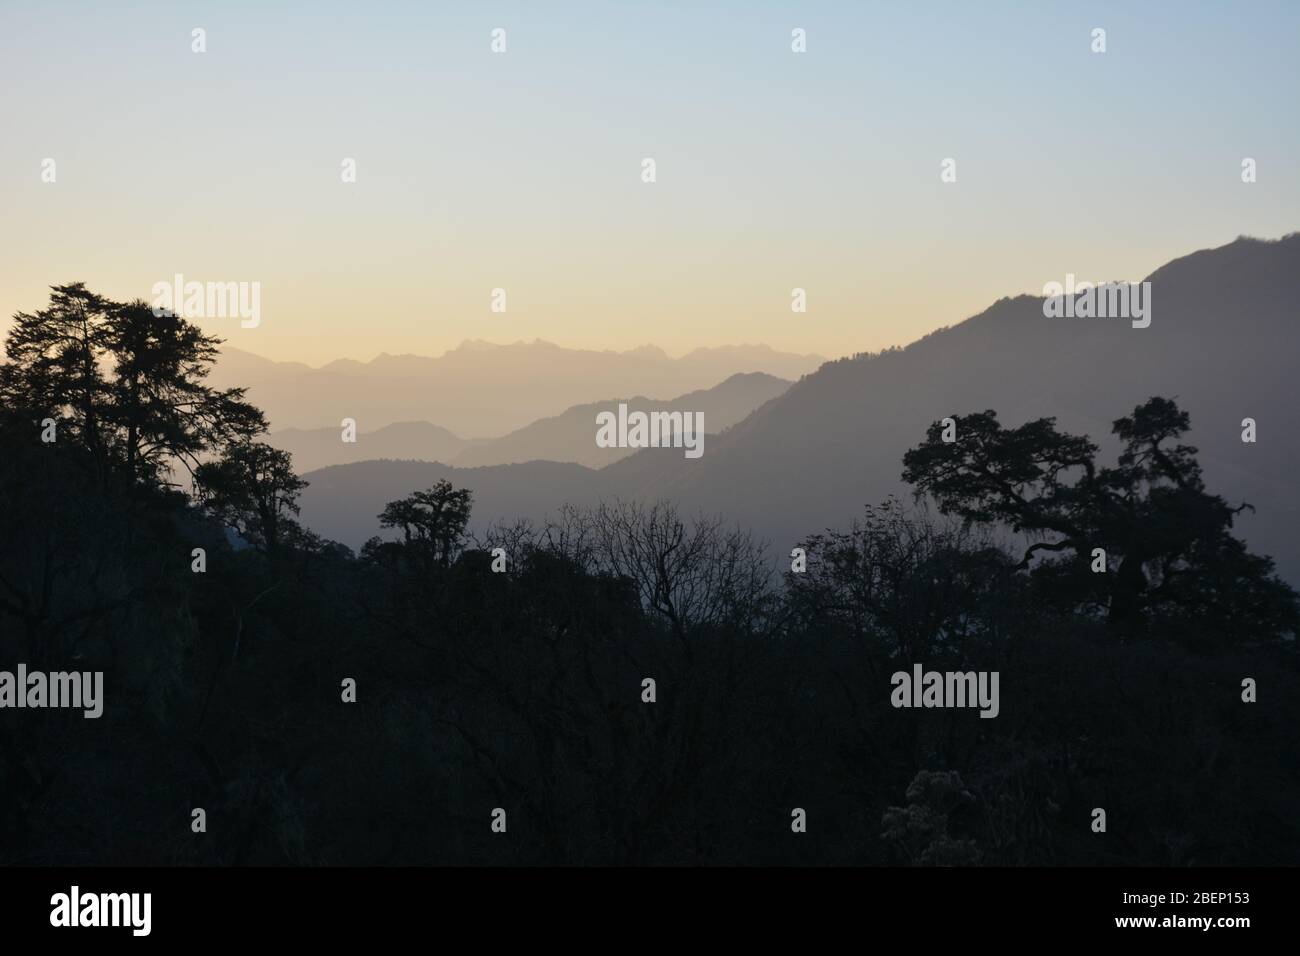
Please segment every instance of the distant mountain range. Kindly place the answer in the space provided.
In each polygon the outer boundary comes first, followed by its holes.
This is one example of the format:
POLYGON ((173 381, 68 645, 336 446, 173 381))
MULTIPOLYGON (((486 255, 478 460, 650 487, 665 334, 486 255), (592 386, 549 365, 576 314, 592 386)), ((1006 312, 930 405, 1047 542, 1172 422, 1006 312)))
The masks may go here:
POLYGON ((1043 298, 1024 295, 999 300, 982 313, 900 349, 829 362, 707 444, 703 458, 688 461, 675 449, 646 449, 596 471, 579 465, 538 462, 468 469, 430 463, 365 462, 309 473, 301 517, 313 530, 355 547, 378 530, 375 516, 385 502, 444 477, 475 492, 474 525, 522 515, 539 520, 565 502, 586 503, 613 496, 674 499, 687 509, 720 513, 771 540, 780 553, 811 532, 843 526, 867 504, 907 490, 900 482, 903 452, 921 442, 928 424, 945 416, 994 408, 1007 426, 1053 415, 1064 430, 1088 434, 1111 459, 1110 423, 1152 395, 1172 396, 1191 416, 1192 429, 1184 440, 1197 447, 1209 489, 1233 502, 1248 501, 1258 511, 1241 515, 1236 526, 1253 550, 1272 555, 1287 578, 1300 581, 1300 380, 1300 238, 1299 234, 1275 241, 1245 239, 1177 259, 1151 274, 1151 322, 1145 329, 1118 318, 1046 318, 1043 298), (1242 419, 1258 422, 1258 442, 1242 443, 1242 419))
POLYGON ((474 440, 463 439, 447 429, 428 422, 396 422, 371 431, 358 430, 355 443, 343 443, 339 426, 314 429, 291 428, 272 432, 265 439, 270 445, 292 453, 294 469, 300 473, 333 465, 373 459, 410 459, 451 462, 474 444, 474 440))
POLYGON ((375 459, 410 459, 444 462, 466 467, 519 463, 538 460, 579 463, 592 468, 602 467, 634 453, 634 449, 598 447, 595 442, 597 412, 617 409, 619 402, 626 402, 630 410, 702 412, 707 433, 717 433, 738 423, 761 405, 784 392, 792 382, 761 372, 735 374, 712 388, 688 393, 668 401, 657 401, 641 396, 618 398, 575 406, 557 416, 541 419, 497 439, 463 439, 446 429, 427 422, 399 422, 369 432, 358 429, 356 443, 344 443, 338 426, 315 429, 287 429, 271 433, 267 442, 291 453, 299 473, 336 464, 375 459))
POLYGON ((369 362, 338 360, 317 369, 300 363, 272 361, 237 349, 224 348, 208 380, 217 387, 247 386, 249 399, 267 413, 273 430, 336 428, 345 417, 356 420, 359 433, 373 433, 393 423, 432 422, 458 436, 470 438, 497 437, 604 396, 653 396, 660 399, 710 388, 738 373, 758 372, 791 381, 815 370, 826 360, 822 356, 781 353, 761 344, 698 349, 675 359, 653 345, 622 352, 568 349, 542 340, 501 345, 471 340, 439 357, 382 354, 369 362))

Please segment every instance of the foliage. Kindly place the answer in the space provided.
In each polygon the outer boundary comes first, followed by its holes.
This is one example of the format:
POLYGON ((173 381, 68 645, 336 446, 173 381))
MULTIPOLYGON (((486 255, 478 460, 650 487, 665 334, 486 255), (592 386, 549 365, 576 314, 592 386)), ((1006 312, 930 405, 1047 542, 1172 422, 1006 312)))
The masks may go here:
POLYGON ((356 556, 297 525, 299 480, 287 455, 258 441, 264 422, 238 391, 210 392, 202 381, 216 345, 181 320, 106 301, 78 285, 56 287, 48 309, 16 319, 0 380, 0 662, 106 672, 104 717, 40 708, 0 722, 0 863, 337 863, 1272 864, 1300 859, 1300 767, 1291 744, 1300 710, 1300 676, 1292 636, 1296 596, 1230 533, 1233 509, 1204 488, 1194 450, 1177 443, 1189 422, 1171 402, 1155 398, 1114 424, 1124 449, 1114 466, 1101 467, 1089 440, 1059 433, 1049 418, 1008 430, 989 412, 958 418, 955 445, 935 431, 905 459, 910 479, 937 499, 940 514, 891 500, 805 542, 808 570, 776 577, 763 545, 711 515, 684 516, 670 503, 613 502, 470 535, 471 492, 443 483, 390 503, 377 520, 391 533, 356 556), (889 674, 912 666, 1000 671, 1004 703, 995 721, 968 710, 891 708, 889 674), (1093 806, 1112 807, 1112 834, 1101 840, 1088 827, 1093 806), (197 805, 221 839, 195 840, 187 821, 197 805), (1002 546, 1009 528, 1041 536, 1017 555, 1002 546), (1086 569, 1092 546, 1106 547, 1112 566, 1100 575, 1086 569), (490 833, 491 808, 509 811, 509 839, 490 833), (189 496, 167 476, 186 463, 197 479, 189 496), (1258 681, 1259 703, 1242 704, 1240 680, 1258 681), (808 832, 791 833, 791 808, 807 809, 808 832), (58 441, 40 441, 44 417, 59 418, 58 441), (342 679, 356 680, 357 703, 341 701, 342 679), (206 551, 206 572, 191 570, 194 548, 206 551))

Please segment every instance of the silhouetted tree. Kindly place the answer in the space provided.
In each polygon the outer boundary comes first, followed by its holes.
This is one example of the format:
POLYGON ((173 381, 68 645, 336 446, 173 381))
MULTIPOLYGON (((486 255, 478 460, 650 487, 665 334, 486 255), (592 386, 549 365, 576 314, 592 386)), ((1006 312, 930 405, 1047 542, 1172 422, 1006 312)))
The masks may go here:
POLYGON ((1008 620, 1026 614, 1023 590, 1011 576, 1015 561, 993 543, 988 534, 980 534, 952 519, 942 524, 920 509, 909 510, 894 497, 870 507, 844 531, 828 531, 805 540, 807 571, 786 573, 789 609, 804 626, 835 629, 855 644, 875 642, 906 660, 927 661, 942 653, 959 661, 1005 634, 1008 620))
POLYGON ((204 453, 216 451, 229 442, 244 441, 266 430, 263 413, 243 400, 245 389, 214 390, 202 383, 217 355, 218 338, 204 335, 195 325, 169 312, 156 315, 146 302, 116 303, 87 290, 82 282, 53 288, 49 307, 36 313, 17 313, 5 343, 8 362, 0 367, 0 400, 37 421, 47 417, 59 420, 59 439, 85 446, 101 479, 116 469, 133 481, 160 483, 174 464, 193 470, 204 453))
MULTIPOLYGON (((428 490, 415 492, 402 499, 388 503, 378 517, 383 528, 400 528, 402 532, 401 551, 403 556, 424 570, 448 567, 462 545, 472 506, 472 493, 466 489, 454 489, 450 482, 442 480, 428 490)), ((384 552, 384 542, 373 538, 363 550, 363 555, 378 559, 384 552)))
POLYGON ((290 454, 260 442, 247 441, 228 446, 220 460, 201 464, 195 471, 196 489, 204 506, 222 522, 235 530, 248 542, 270 554, 278 551, 287 535, 299 529, 293 517, 299 513, 298 496, 308 484, 294 474, 290 454))
POLYGON ((117 428, 126 469, 132 476, 158 478, 170 460, 181 460, 191 470, 199 464, 199 455, 230 443, 246 442, 266 429, 263 413, 243 400, 246 389, 214 390, 202 383, 218 354, 219 339, 202 334, 198 327, 167 311, 156 316, 148 303, 138 300, 111 308, 107 348, 114 361, 109 418, 117 428))
POLYGON ((90 452, 90 460, 102 477, 107 465, 108 450, 102 422, 110 400, 101 360, 106 353, 110 337, 108 318, 113 303, 86 289, 83 282, 53 287, 49 307, 34 313, 16 312, 4 346, 8 360, 0 369, 0 402, 38 421, 46 417, 60 420, 61 438, 79 443, 90 452))
POLYGON ((735 623, 747 628, 760 626, 772 603, 771 572, 763 558, 763 548, 747 531, 726 527, 721 517, 700 515, 692 520, 684 519, 671 502, 661 501, 646 505, 633 501, 607 502, 580 515, 590 530, 600 568, 633 582, 646 609, 663 618, 680 638, 692 627, 735 623))
POLYGON ((1033 570, 1052 597, 1074 607, 1099 609, 1117 635, 1135 636, 1157 632, 1187 638, 1186 629, 1195 628, 1198 640, 1217 632, 1223 640, 1275 639, 1295 631, 1299 615, 1295 592, 1273 574, 1270 558, 1251 555, 1231 533, 1234 516, 1249 505, 1234 508, 1205 489, 1193 447, 1173 443, 1189 428, 1189 417, 1170 400, 1156 397, 1114 422, 1113 431, 1124 444, 1116 467, 1097 466, 1097 446, 1087 439, 1057 432, 1054 418, 1037 419, 1015 428, 1003 428, 992 410, 956 418, 956 441, 944 441, 942 423, 932 424, 924 444, 905 453, 903 479, 936 498, 941 511, 971 522, 1008 525, 1014 531, 1044 538, 1027 547, 1018 567, 1033 570), (1094 548, 1104 548, 1108 569, 1096 574, 1091 568, 1094 548), (1065 555, 1057 558, 1035 560, 1039 553, 1065 555))

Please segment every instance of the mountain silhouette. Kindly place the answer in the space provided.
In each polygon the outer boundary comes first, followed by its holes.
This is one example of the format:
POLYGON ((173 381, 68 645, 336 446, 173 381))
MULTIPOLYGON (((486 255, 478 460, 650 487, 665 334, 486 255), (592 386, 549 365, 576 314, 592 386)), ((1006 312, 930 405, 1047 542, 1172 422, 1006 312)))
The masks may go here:
POLYGON ((1233 503, 1248 502, 1257 510, 1240 514, 1237 529, 1253 550, 1273 555, 1283 577, 1300 579, 1300 510, 1292 491, 1300 463, 1294 438, 1300 417, 1293 366, 1300 344, 1300 234, 1273 241, 1246 238, 1174 260, 1151 274, 1152 322, 1146 329, 1119 318, 1046 318, 1041 296, 1003 298, 981 313, 902 348, 829 362, 719 436, 710 436, 703 458, 688 461, 674 449, 646 449, 599 470, 540 464, 466 470, 431 464, 396 479, 409 465, 369 462, 305 476, 313 483, 303 496, 303 520, 317 531, 352 545, 393 492, 444 477, 476 491, 475 522, 522 516, 539 519, 567 500, 581 504, 602 497, 675 500, 684 509, 720 513, 786 550, 808 534, 841 524, 868 504, 908 491, 899 479, 902 454, 922 439, 928 424, 947 416, 994 408, 1009 426, 1052 413, 1064 430, 1088 435, 1111 454, 1110 424, 1119 410, 1131 409, 1153 395, 1174 395, 1191 416, 1190 443, 1199 448, 1208 487, 1233 503), (1257 421, 1258 442, 1241 441, 1244 418, 1257 421))
POLYGON ((579 463, 596 469, 633 453, 633 449, 595 447, 591 432, 597 413, 627 403, 630 409, 648 412, 682 410, 703 412, 708 427, 719 431, 732 426, 759 406, 783 392, 792 383, 763 373, 737 373, 713 388, 695 391, 668 401, 658 401, 641 396, 590 403, 572 407, 560 415, 539 420, 498 439, 463 439, 446 429, 428 422, 398 422, 370 432, 358 431, 355 442, 341 441, 341 428, 285 429, 269 434, 268 443, 292 454, 295 467, 302 472, 364 460, 387 459, 450 462, 461 468, 542 460, 579 463))
POLYGON ((273 432, 266 437, 269 444, 292 454, 295 467, 300 471, 307 471, 344 463, 374 459, 392 459, 451 460, 472 446, 473 442, 459 437, 447 429, 428 422, 398 422, 370 431, 357 431, 357 442, 343 442, 340 427, 309 429, 291 428, 273 432))
POLYGON ((559 415, 573 406, 616 395, 673 396, 711 387, 738 373, 759 372, 792 381, 822 365, 823 357, 779 352, 764 346, 745 345, 696 350, 676 359, 650 345, 624 352, 569 349, 541 340, 500 345, 471 340, 439 357, 382 354, 367 363, 344 358, 316 369, 298 362, 276 362, 226 346, 208 380, 217 388, 247 387, 249 399, 265 412, 273 430, 338 428, 344 418, 354 419, 361 434, 398 422, 428 421, 466 438, 498 437, 522 428, 542 417, 559 415))
POLYGON ((616 410, 619 402, 626 402, 631 411, 687 411, 703 413, 706 429, 713 433, 731 427, 749 415, 753 410, 784 392, 791 385, 789 381, 759 372, 736 374, 710 389, 698 390, 667 401, 659 401, 640 396, 589 403, 571 408, 558 416, 540 420, 498 439, 465 448, 451 461, 460 467, 518 463, 539 460, 580 463, 592 468, 599 468, 633 454, 635 449, 597 447, 593 440, 596 416, 599 412, 616 410))

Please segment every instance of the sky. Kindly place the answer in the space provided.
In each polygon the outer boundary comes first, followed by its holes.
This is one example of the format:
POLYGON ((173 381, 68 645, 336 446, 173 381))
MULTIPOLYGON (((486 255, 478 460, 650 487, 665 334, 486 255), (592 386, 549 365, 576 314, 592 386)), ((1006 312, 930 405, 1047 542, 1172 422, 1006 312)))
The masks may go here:
POLYGON ((262 315, 255 329, 229 317, 198 322, 233 346, 272 358, 317 363, 389 353, 441 354, 464 340, 547 340, 571 347, 622 350, 653 342, 676 355, 701 346, 754 342, 832 357, 902 344, 1071 273, 1086 280, 1139 279, 1172 258, 1248 235, 1272 239, 1300 229, 1300 3, 1006 3, 718 2, 114 3, 0 0, 0 319, 45 305, 50 284, 80 281, 113 298, 149 298, 159 280, 259 282, 262 315), (792 289, 806 289, 807 312, 791 312, 792 289), (1255 159, 1257 182, 1241 182, 1244 157, 1255 159), (794 29, 806 30, 806 53, 791 51, 794 29), (206 30, 206 53, 193 52, 193 29, 206 30), (1106 30, 1106 52, 1093 53, 1093 29, 1106 30), (491 311, 495 288, 506 290, 506 312, 491 311), (956 182, 941 182, 942 163, 955 159, 956 182), (505 53, 491 51, 495 28, 505 29, 505 53), (344 159, 356 160, 356 182, 343 182, 344 159), (655 160, 656 182, 643 182, 643 159, 655 160), (42 182, 45 159, 54 159, 55 182, 42 182))

